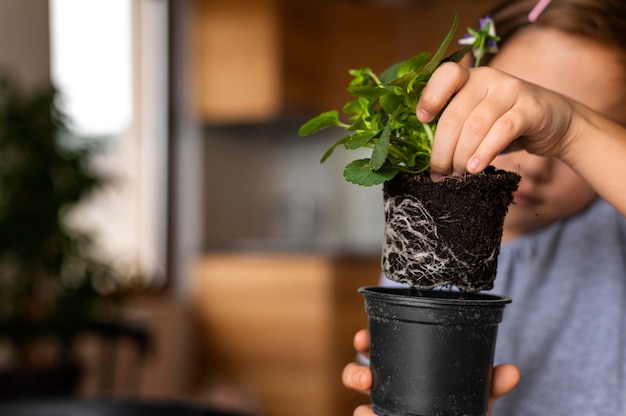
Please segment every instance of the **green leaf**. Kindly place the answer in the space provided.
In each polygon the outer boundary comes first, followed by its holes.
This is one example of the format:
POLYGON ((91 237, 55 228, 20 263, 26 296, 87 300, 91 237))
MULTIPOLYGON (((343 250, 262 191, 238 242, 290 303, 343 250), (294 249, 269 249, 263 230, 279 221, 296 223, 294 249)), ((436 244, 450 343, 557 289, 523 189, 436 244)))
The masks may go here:
POLYGON ((383 71, 379 78, 383 83, 388 83, 398 77, 398 73, 399 69, 404 63, 406 61, 402 61, 395 64, 389 67, 383 71))
POLYGON ((357 69, 353 69, 349 70, 349 74, 353 76, 353 80, 349 84, 350 86, 363 85, 368 85, 372 77, 372 70, 368 67, 357 69))
POLYGON ((441 63, 446 62, 453 62, 457 63, 460 62, 463 57, 472 50, 472 46, 470 45, 469 45, 455 52, 446 58, 444 58, 441 62, 441 63))
POLYGON ((342 110, 344 114, 349 115, 360 115, 364 112, 367 107, 365 104, 365 109, 363 103, 362 104, 363 99, 360 98, 358 99, 352 100, 346 103, 343 108, 342 110))
POLYGON ((365 186, 372 186, 380 184, 393 178, 397 174, 399 170, 397 167, 386 165, 377 170, 371 170, 370 159, 358 159, 348 164, 344 170, 344 178, 348 181, 355 184, 365 186))
POLYGON ((393 86, 399 87, 403 92, 407 91, 410 84, 415 78, 418 74, 414 72, 409 72, 394 80, 393 80, 387 84, 393 86))
POLYGON ((439 47, 437 51, 431 60, 424 68, 423 72, 428 78, 434 72, 441 62, 456 31, 458 24, 458 13, 455 13, 453 23, 451 28, 447 35, 442 42, 439 47))
POLYGON ((338 115, 338 111, 334 110, 325 112, 311 119, 305 123, 299 128, 298 133, 301 136, 306 136, 315 133, 328 127, 335 126, 340 126, 344 125, 339 121, 338 115))
POLYGON ((424 67, 427 63, 430 56, 430 52, 424 52, 411 58, 402 63, 397 73, 397 77, 401 77, 405 74, 412 72, 419 73, 424 67))
POLYGON ((401 97, 395 94, 389 93, 382 96, 379 100, 381 107, 385 112, 389 114, 393 114, 396 110, 402 103, 401 97))
POLYGON ((407 89, 407 95, 406 99, 407 103, 406 103, 409 108, 414 109, 416 108, 422 91, 427 83, 420 79, 423 77, 417 77, 412 80, 407 89))
POLYGON ((349 130, 353 131, 364 130, 368 130, 375 129, 371 127, 371 123, 366 120, 366 119, 368 115, 366 114, 360 114, 359 116, 354 119, 352 126, 349 127, 349 130))
POLYGON ((414 89, 414 86, 417 80, 423 78, 421 73, 410 72, 405 74, 397 79, 389 83, 389 85, 399 87, 402 91, 404 95, 405 103, 410 109, 415 109, 422 89, 425 84, 422 80, 417 84, 419 89, 414 89))
POLYGON ((412 154, 410 159, 408 160, 407 165, 408 168, 412 168, 416 166, 420 167, 420 170, 425 170, 429 168, 430 162, 430 152, 417 152, 412 154))
POLYGON ((340 145, 345 144, 347 140, 350 136, 347 136, 340 139, 330 146, 325 152, 322 157, 320 161, 320 163, 324 163, 332 154, 335 148, 340 145))
POLYGON ((345 146, 346 149, 351 150, 357 149, 364 146, 373 138, 379 133, 375 130, 366 130, 368 131, 363 131, 356 134, 348 137, 345 146))
POLYGON ((370 164, 371 164, 370 168, 375 171, 381 168, 386 161, 389 150, 390 138, 390 134, 392 121, 389 119, 383 131, 374 148, 372 155, 370 164))
POLYGON ((376 99, 381 96, 388 92, 385 88, 376 86, 368 85, 360 85, 358 86, 351 86, 346 89, 352 95, 357 97, 361 97, 371 99, 376 99))

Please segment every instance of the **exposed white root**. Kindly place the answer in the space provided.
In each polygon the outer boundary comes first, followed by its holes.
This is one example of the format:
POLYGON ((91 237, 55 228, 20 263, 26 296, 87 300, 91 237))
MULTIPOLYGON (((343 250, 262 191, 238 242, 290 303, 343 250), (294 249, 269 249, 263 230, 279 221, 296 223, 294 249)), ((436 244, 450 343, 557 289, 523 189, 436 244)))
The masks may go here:
POLYGON ((484 252, 478 253, 471 253, 464 249, 457 247, 453 249, 444 241, 439 238, 437 224, 451 222, 451 218, 433 218, 418 199, 411 195, 386 198, 385 203, 386 222, 382 258, 383 267, 387 277, 395 281, 402 282, 421 289, 429 289, 437 286, 454 285, 463 291, 476 292, 490 285, 484 281, 485 276, 481 276, 481 282, 472 282, 470 278, 486 264, 495 261, 498 254, 497 246, 487 257, 484 252), (464 261, 459 258, 454 250, 463 250, 464 261))

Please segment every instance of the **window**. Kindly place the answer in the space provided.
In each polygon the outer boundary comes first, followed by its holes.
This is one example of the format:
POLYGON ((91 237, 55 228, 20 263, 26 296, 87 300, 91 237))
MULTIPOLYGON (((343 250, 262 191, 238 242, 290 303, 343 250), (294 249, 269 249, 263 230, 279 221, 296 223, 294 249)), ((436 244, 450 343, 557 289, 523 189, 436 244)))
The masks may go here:
POLYGON ((166 269, 167 225, 167 2, 144 0, 50 0, 51 77, 63 96, 61 103, 71 120, 75 133, 87 140, 94 137, 106 139, 109 144, 107 154, 97 161, 97 168, 117 178, 115 184, 94 196, 85 206, 71 216, 73 223, 96 230, 101 254, 122 261, 126 266, 138 268, 155 283, 162 283, 166 269))

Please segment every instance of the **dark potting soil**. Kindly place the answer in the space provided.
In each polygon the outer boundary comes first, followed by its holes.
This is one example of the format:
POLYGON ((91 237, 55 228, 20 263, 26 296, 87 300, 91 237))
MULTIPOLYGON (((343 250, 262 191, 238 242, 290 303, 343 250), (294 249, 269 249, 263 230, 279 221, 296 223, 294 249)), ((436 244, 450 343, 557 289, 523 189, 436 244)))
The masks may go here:
POLYGON ((405 283, 417 288, 428 289, 438 286, 454 285, 464 292, 473 293, 493 287, 502 233, 503 221, 520 179, 518 174, 489 167, 479 174, 445 178, 437 182, 432 182, 428 174, 414 175, 402 173, 384 184, 385 216, 386 221, 382 263, 386 276, 392 280, 405 283))

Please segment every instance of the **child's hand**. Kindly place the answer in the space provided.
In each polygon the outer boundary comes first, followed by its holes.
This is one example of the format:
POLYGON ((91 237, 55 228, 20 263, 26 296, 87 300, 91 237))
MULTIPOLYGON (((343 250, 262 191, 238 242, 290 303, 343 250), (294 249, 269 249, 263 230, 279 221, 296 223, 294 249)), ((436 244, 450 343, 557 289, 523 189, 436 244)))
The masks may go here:
POLYGON ((560 156, 566 147, 567 133, 570 128, 574 110, 570 101, 560 95, 491 68, 483 67, 468 69, 458 64, 448 62, 440 66, 433 74, 423 92, 415 112, 420 120, 428 123, 450 101, 438 122, 431 158, 431 173, 434 179, 443 176, 479 172, 486 168, 499 153, 509 150, 525 149, 529 152, 544 156, 560 156))
MULTIPOLYGON (((342 375, 342 379, 345 386, 369 395, 372 382, 371 372, 368 367, 356 362, 351 362, 346 365, 342 375)), ((369 350, 370 338, 369 331, 365 329, 362 329, 355 334, 353 342, 354 347, 357 352, 365 357, 369 357, 369 350)))
MULTIPOLYGON (((493 375, 490 402, 490 406, 495 399, 503 396, 512 390, 518 382, 520 378, 519 370, 513 364, 504 364, 495 367, 493 375)), ((369 368, 352 361, 346 365, 343 372, 342 377, 343 384, 347 387, 369 395, 372 383, 372 376, 369 368)), ((369 356, 369 332, 366 330, 360 330, 355 334, 354 341, 354 346, 358 353, 369 356)), ((373 411, 371 405, 361 405, 355 409, 353 416, 375 416, 373 411)))
MULTIPOLYGON (((343 372, 342 377, 343 384, 347 387, 369 395, 372 383, 372 376, 369 368, 355 362, 351 362, 346 365, 343 372)), ((369 357, 369 348, 370 338, 368 330, 363 329, 357 332, 354 337, 353 344, 357 352, 364 356, 369 357)), ((360 405, 355 410, 352 416, 375 416, 371 405, 360 405)))

